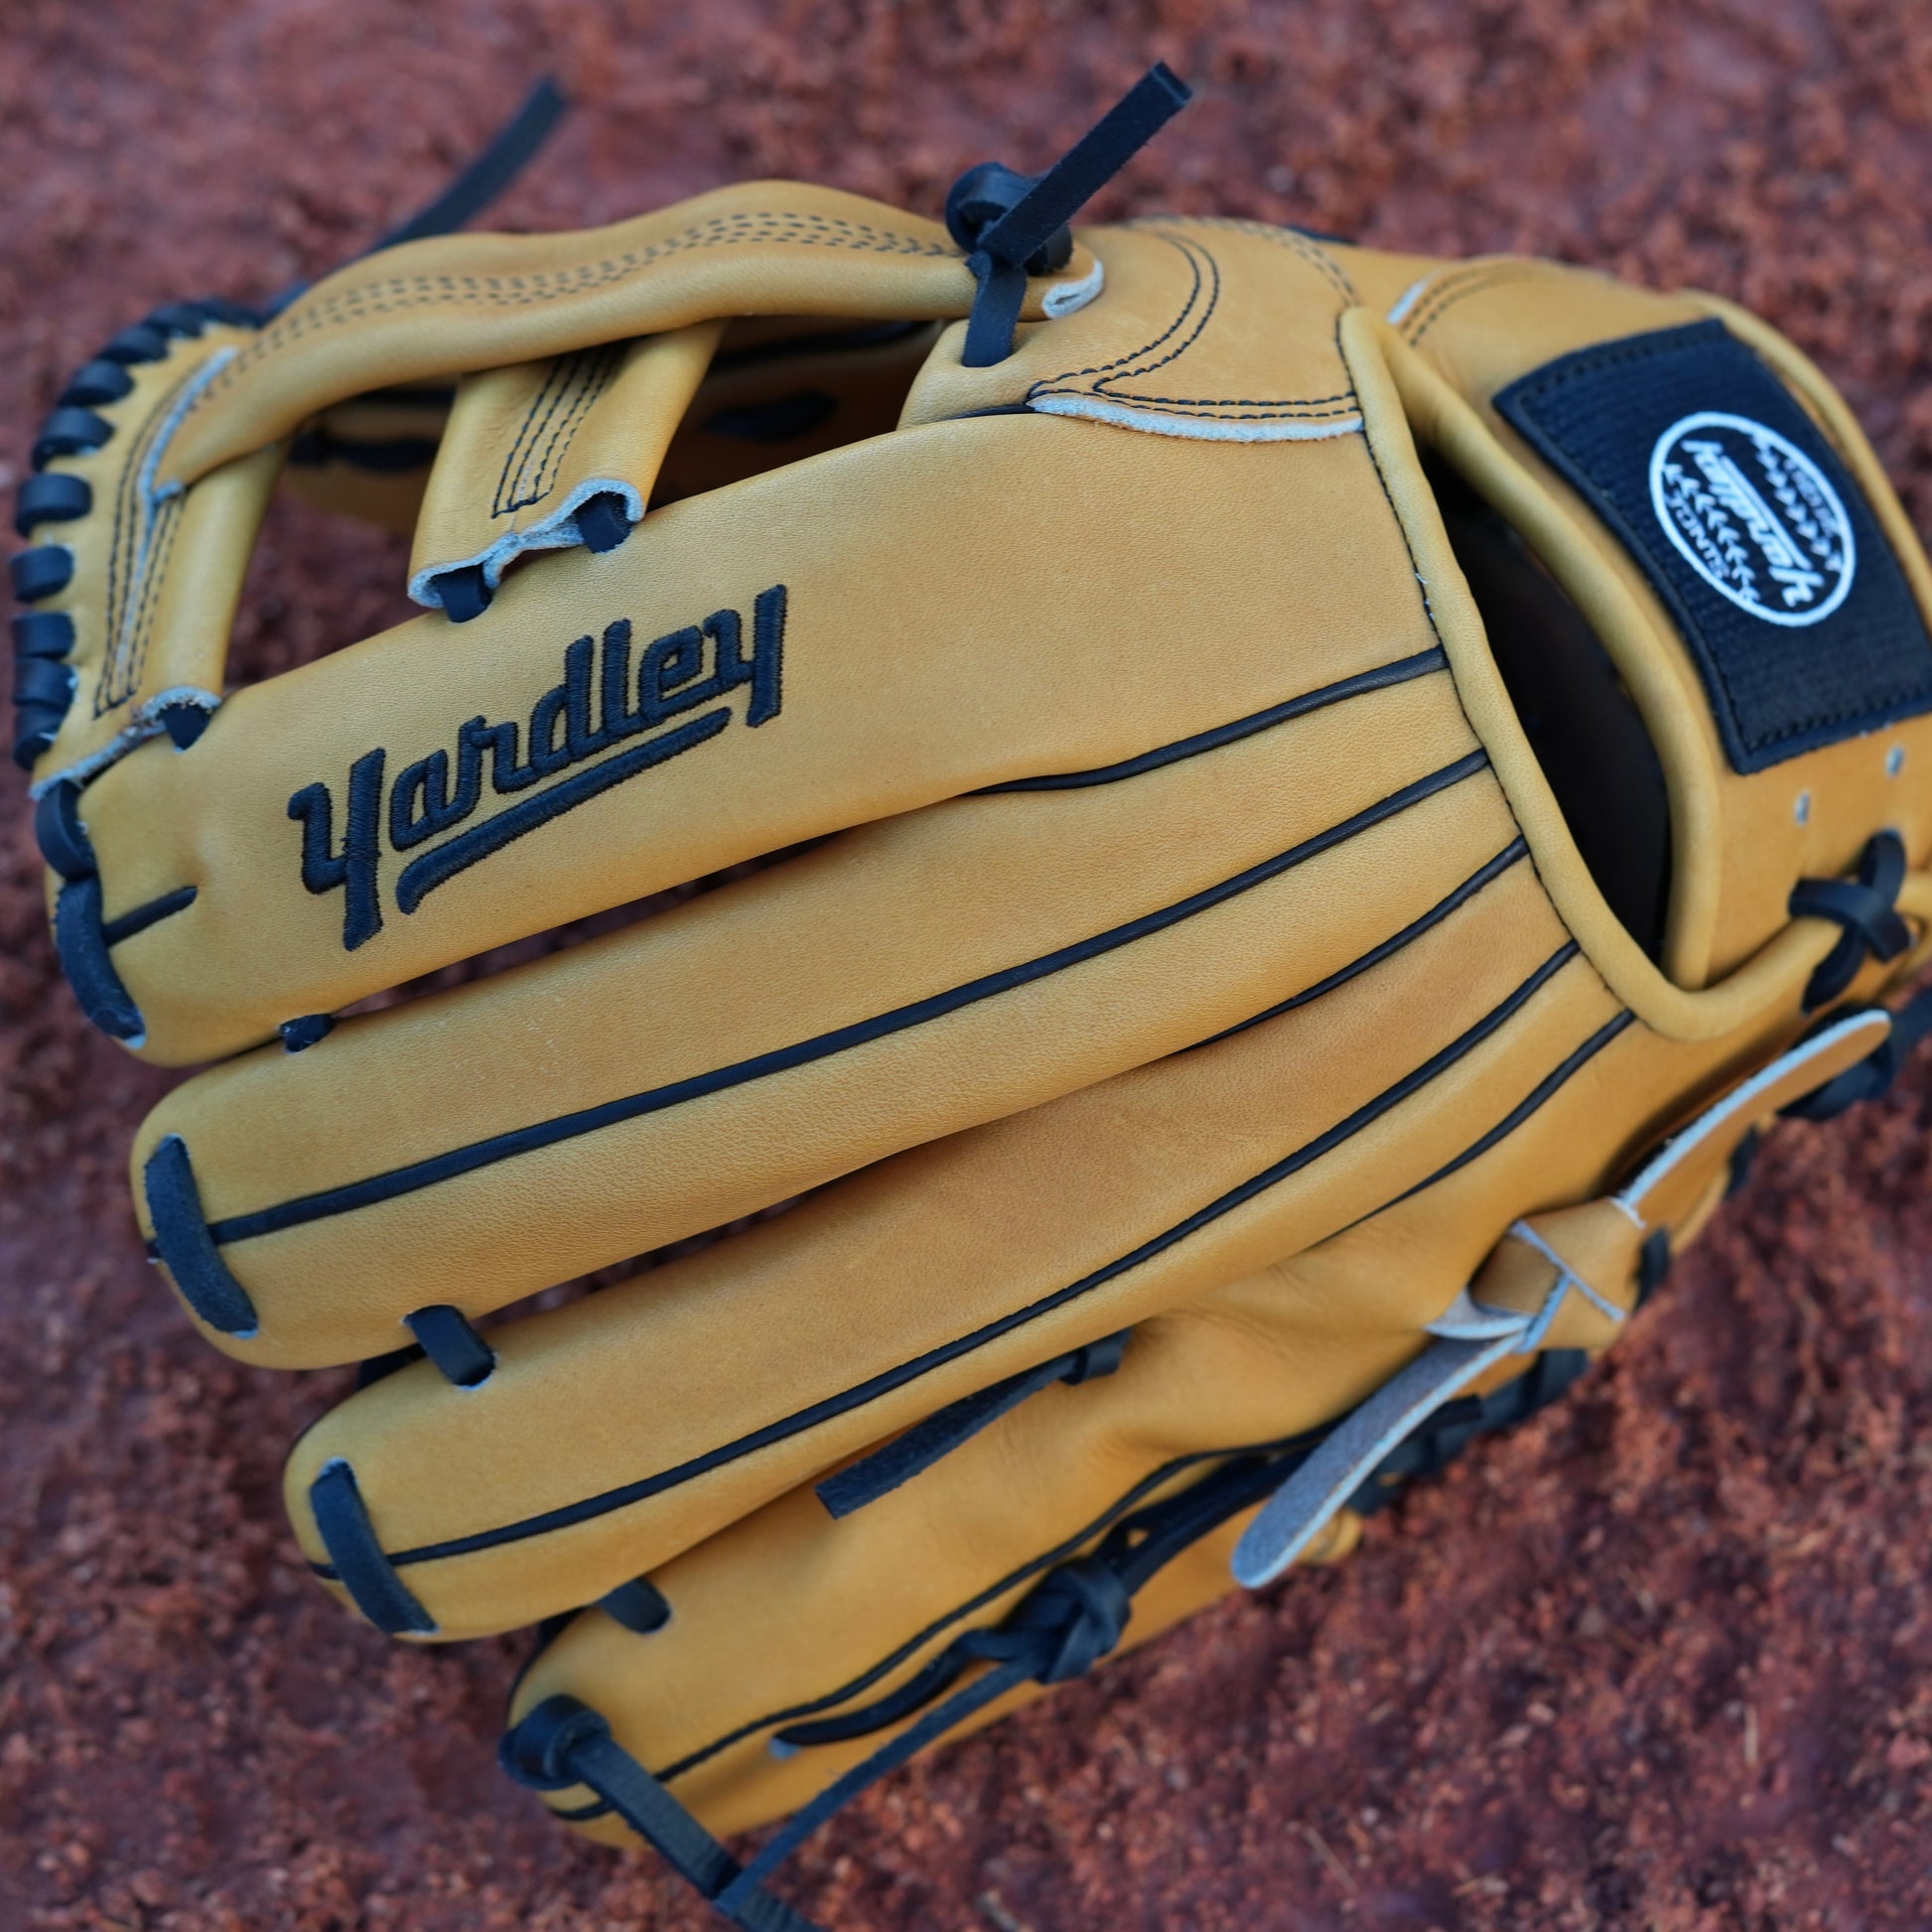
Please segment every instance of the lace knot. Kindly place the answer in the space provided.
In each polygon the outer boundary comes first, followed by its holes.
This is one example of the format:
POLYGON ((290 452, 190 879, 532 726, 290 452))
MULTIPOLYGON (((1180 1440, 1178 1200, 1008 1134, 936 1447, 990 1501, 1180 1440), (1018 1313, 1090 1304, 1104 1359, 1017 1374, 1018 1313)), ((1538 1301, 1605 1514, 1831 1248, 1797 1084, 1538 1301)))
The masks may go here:
POLYGON ((1841 938, 1813 973, 1803 998, 1806 1011, 1814 1011, 1843 995, 1869 957, 1886 962, 1903 954, 1913 943, 1910 930, 1894 905, 1906 872, 1906 856, 1898 833, 1887 829, 1871 837, 1860 858, 1857 882, 1838 879, 1802 879, 1793 889, 1787 905, 1792 916, 1828 919, 1842 926, 1841 938))

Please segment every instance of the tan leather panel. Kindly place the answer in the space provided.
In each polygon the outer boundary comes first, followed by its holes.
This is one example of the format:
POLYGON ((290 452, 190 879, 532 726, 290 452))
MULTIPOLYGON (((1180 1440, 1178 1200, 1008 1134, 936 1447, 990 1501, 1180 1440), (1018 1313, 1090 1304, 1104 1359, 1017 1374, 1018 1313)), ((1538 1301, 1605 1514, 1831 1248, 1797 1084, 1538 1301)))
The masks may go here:
MULTIPOLYGON (((187 1139, 205 1211, 214 1221, 354 1181, 475 1141, 735 1064, 1041 956, 1182 900, 1293 849, 1465 757, 1474 743, 1441 673, 1342 705, 1115 786, 968 799, 886 823, 608 938, 471 988, 353 1021, 300 1056, 269 1048, 209 1072, 156 1108, 132 1152, 135 1180, 162 1135, 187 1139)), ((1515 831, 1491 782, 1454 784, 1272 880, 1155 934, 910 1030, 345 1215, 230 1244, 223 1252, 261 1314, 260 1334, 219 1344, 254 1362, 305 1367, 383 1352, 404 1340, 403 1314, 447 1302, 478 1315, 542 1287, 717 1226, 910 1145, 1011 1113, 1205 1038, 1349 966, 1448 897, 1510 845, 1515 831)))
MULTIPOLYGON (((518 1688, 514 1716, 559 1690, 589 1699, 612 1720, 621 1742, 659 1771, 749 1724, 752 1734, 683 1774, 673 1788, 718 1832, 738 1831, 798 1806, 892 1733, 773 1758, 766 1745, 773 1716, 803 1705, 829 1711, 870 1702, 936 1652, 962 1624, 997 1624, 1026 1586, 949 1618, 1035 1552, 1052 1548, 1189 1441, 1207 1441, 1223 1419, 1234 1430, 1308 1413, 1300 1388, 1353 1388, 1368 1338, 1401 1329, 1419 1271, 1446 1303, 1457 1286, 1455 1229, 1473 1239, 1510 1202, 1605 1187, 1615 1173, 1615 1151, 1676 1081, 1716 1062, 1713 1048, 1664 1042, 1638 1029, 1627 1031, 1511 1138, 1440 1186, 1307 1253, 1138 1329, 1121 1372, 1108 1382, 1046 1392, 899 1490, 842 1522, 830 1522, 809 1490, 797 1490, 655 1572, 673 1613, 664 1629, 639 1637, 595 1612, 577 1621, 518 1688), (923 1630, 905 1660, 857 1693, 834 1695, 923 1630), (809 1614, 811 1642, 799 1641, 799 1617, 809 1614)), ((1225 1559, 1246 1513, 1168 1570, 1137 1603, 1127 1643, 1152 1632, 1144 1611, 1154 1601, 1196 1605, 1231 1588, 1225 1559)), ((1700 1152, 1702 1173, 1726 1160, 1735 1138, 1727 1133, 1700 1152)), ((607 1823, 588 1828, 606 1843, 627 1842, 623 1828, 607 1823)), ((1764 1092, 1765 1108, 1790 1098, 1789 1081, 1764 1092)), ((1497 1386, 1522 1368, 1503 1363, 1484 1380, 1497 1386)), ((1812 1080, 1839 1063, 1832 1057, 1808 1069, 1812 1080)))
MULTIPOLYGON (((535 235, 461 233, 409 242, 350 263, 318 283, 260 333, 184 422, 163 474, 189 482, 228 459, 284 435, 326 406, 380 386, 533 359, 733 315, 821 315, 851 318, 964 316, 976 284, 941 224, 839 191, 780 181, 733 184, 604 229, 535 235)), ((1036 317, 1049 287, 1083 278, 1091 264, 1078 249, 1061 275, 1033 282, 1026 312, 1036 317)))
MULTIPOLYGON (((657 1571, 652 1579, 672 1606, 671 1622, 643 1637, 595 1612, 576 1621, 517 1688, 513 1716, 561 1690, 597 1704, 626 1745, 659 1772, 747 1725, 754 1732, 673 1783, 715 1831, 737 1832, 797 1804, 893 1732, 774 1760, 762 1719, 808 1704, 870 1672, 914 1633, 929 1632, 906 1659, 841 1704, 865 1704, 909 1676, 963 1627, 996 1624, 1036 1578, 1019 1579, 962 1617, 952 1614, 1043 1552, 1098 1540, 1092 1529, 1132 1495, 1136 1507, 1195 1482, 1216 1464, 1197 1461, 1161 1479, 1164 1468, 1212 1449, 1267 1442, 1291 1432, 1308 1379, 1293 1325, 1276 1318, 1277 1292, 1265 1275, 1234 1284, 1192 1309, 1144 1324, 1114 1377, 1041 1393, 901 1488, 842 1520, 831 1519, 810 1489, 795 1490, 657 1571), (806 1618, 813 1640, 797 1641, 806 1618)), ((1232 1530, 1207 1538, 1137 1599, 1124 1646, 1140 1642, 1200 1601, 1226 1591, 1232 1530)))
POLYGON ((563 551, 513 573, 488 611, 460 627, 435 613, 231 698, 190 754, 144 745, 94 783, 86 800, 110 916, 191 883, 197 902, 116 947, 115 963, 150 1027, 146 1057, 174 1064, 235 1051, 297 1014, 328 1010, 490 946, 796 842, 998 780, 1101 766, 1433 645, 1398 531, 1363 507, 1381 496, 1360 439, 1259 446, 1171 442, 1084 423, 999 418, 942 425, 838 451, 655 512, 615 552, 563 551), (726 694, 731 723, 708 743, 597 796, 454 877, 410 914, 396 910, 397 854, 382 855, 383 929, 357 951, 345 948, 344 893, 305 893, 290 796, 314 782, 332 787, 338 844, 351 761, 383 747, 389 773, 455 743, 466 718, 519 721, 560 678, 569 643, 626 620, 638 646, 725 608, 741 613, 749 651, 755 598, 777 583, 788 587, 781 714, 747 730, 744 692, 726 694), (1173 516, 1188 496, 1241 513, 1173 516), (873 558, 917 555, 918 571, 879 572, 873 558), (1151 576, 1138 561, 1157 542, 1171 566, 1151 576), (1302 541, 1255 543, 1252 530, 1298 530, 1302 541), (1040 491, 1056 497, 1051 519, 1035 511, 1040 491))
POLYGON ((460 382, 426 493, 410 562, 412 595, 426 576, 486 560, 491 589, 515 546, 535 544, 584 490, 601 483, 625 483, 634 493, 637 518, 652 493, 660 461, 707 369, 725 325, 710 321, 625 345, 607 345, 561 356, 478 372, 460 382))
POLYGON ((68 586, 33 609, 67 612, 74 623, 74 645, 67 660, 76 672, 76 691, 51 749, 35 764, 36 781, 102 757, 128 729, 143 701, 173 687, 190 684, 217 696, 234 608, 278 459, 273 452, 250 452, 192 491, 157 499, 149 470, 176 410, 211 358, 231 351, 247 333, 211 324, 197 338, 173 339, 166 358, 126 366, 132 385, 126 397, 91 408, 114 432, 102 446, 90 453, 51 459, 49 471, 83 479, 93 494, 91 514, 41 529, 39 537, 70 549, 75 563, 68 586))
POLYGON ((1326 247, 1297 233, 1257 222, 1168 218, 1088 233, 1085 238, 1108 276, 1105 293, 1088 308, 1022 331, 1015 354, 989 368, 965 368, 954 351, 934 354, 907 400, 902 423, 916 425, 1015 402, 1176 434, 1307 438, 1345 433, 1358 423, 1357 405, 1333 339, 1333 323, 1356 298, 1346 276, 1326 247))
MULTIPOLYGON (((1286 1018, 865 1171, 777 1220, 593 1299, 504 1328, 497 1370, 482 1389, 454 1393, 428 1368, 406 1369, 356 1396, 305 1438, 290 1464, 290 1502, 302 1520, 308 1482, 332 1454, 351 1460, 385 1548, 402 1551, 533 1514, 682 1462, 1065 1289, 1264 1171, 1396 1084, 1508 997, 1562 938, 1534 882, 1517 871, 1381 967, 1286 1018), (563 1390, 579 1423, 566 1455, 550 1446, 563 1390), (476 1471, 426 1489, 410 1470, 476 1471), (650 1384, 678 1391, 674 1405, 638 1401, 650 1384)), ((412 1567, 409 1584, 451 1633, 526 1619, 546 1605, 591 1599, 620 1580, 621 1554, 647 1567, 841 1455, 989 1381, 1174 1305, 1308 1243, 1424 1177, 1466 1146, 1472 1094, 1493 1092, 1502 1067, 1531 1067, 1527 1087, 1611 1014, 1594 976, 1573 961, 1502 1030, 1333 1151, 1102 1285, 892 1392, 628 1508, 547 1536, 540 1577, 517 1545, 412 1567)))
POLYGON ((1658 294, 1598 273, 1549 261, 1498 255, 1446 265, 1426 281, 1407 310, 1389 321, 1405 344, 1421 352, 1460 395, 1486 401, 1515 378, 1581 346, 1700 320, 1702 311, 1690 297, 1658 294))

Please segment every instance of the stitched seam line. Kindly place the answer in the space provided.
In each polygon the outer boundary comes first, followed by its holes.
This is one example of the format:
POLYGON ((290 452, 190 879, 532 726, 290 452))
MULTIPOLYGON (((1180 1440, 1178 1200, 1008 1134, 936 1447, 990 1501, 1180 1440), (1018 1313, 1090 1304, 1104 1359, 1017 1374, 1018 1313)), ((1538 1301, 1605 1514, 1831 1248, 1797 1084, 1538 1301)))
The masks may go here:
POLYGON ((139 480, 161 423, 166 421, 180 387, 179 382, 162 397, 135 435, 117 482, 107 577, 105 626, 94 696, 94 714, 96 719, 125 700, 134 687, 131 683, 123 686, 127 604, 139 588, 132 580, 139 549, 140 498, 139 480))
POLYGON ((246 1240, 399 1197, 430 1185, 736 1086, 780 1074, 941 1018, 992 997, 1018 989, 1181 923, 1281 875, 1487 767, 1487 755, 1476 752, 1393 793, 1381 801, 1253 868, 1151 913, 1014 967, 1002 969, 928 998, 731 1065, 485 1139, 374 1176, 210 1224, 208 1233, 217 1244, 246 1240))
POLYGON ((863 1694, 944 1632, 999 1597, 1071 1555, 1127 1515, 1147 1495, 1186 1469, 1205 1463, 1286 1450, 1307 1440, 1307 1434, 1256 1444, 1199 1451, 1176 1457, 1149 1473, 1091 1521, 1048 1550, 1029 1560, 965 1601, 937 1617, 880 1661, 830 1693, 744 1724, 655 1774, 668 1783, 757 1731, 819 1714, 863 1694))
POLYGON ((600 349, 573 358, 577 365, 572 374, 573 390, 563 411, 553 423, 542 453, 530 502, 539 501, 556 487, 566 456, 579 430, 607 389, 615 359, 611 352, 600 349))
POLYGON ((169 497, 162 505, 157 516, 158 528, 152 541, 139 605, 133 623, 131 661, 127 669, 125 695, 130 698, 141 686, 162 591, 185 510, 186 494, 169 497))
POLYGON ((1324 247, 1310 237, 1275 225, 1242 217, 1189 216, 1151 216, 1124 224, 1132 227, 1202 226, 1221 228, 1280 245, 1301 256, 1326 278, 1342 298, 1352 306, 1361 300, 1350 278, 1324 247))
POLYGON ((1047 389, 1031 391, 1032 398, 1054 395, 1089 396, 1115 403, 1124 408, 1137 406, 1168 407, 1181 413, 1209 420, 1317 420, 1338 419, 1359 413, 1353 392, 1344 392, 1346 400, 1343 407, 1321 408, 1312 405, 1321 398, 1272 403, 1261 400, 1245 410, 1242 406, 1248 399, 1173 399, 1140 395, 1096 388, 1092 389, 1047 389))
POLYGON ((510 447, 506 452, 491 507, 492 516, 499 517, 510 513, 527 501, 517 494, 530 447, 542 424, 554 411, 556 394, 566 383, 568 366, 574 358, 566 356, 553 360, 537 393, 532 399, 510 447))
POLYGON ((1182 327, 1200 296, 1203 285, 1200 257, 1179 238, 1163 232, 1157 236, 1174 248, 1189 266, 1191 285, 1173 321, 1149 342, 1110 362, 1065 370, 1045 378, 1035 387, 1074 382, 1080 377, 1105 375, 1109 371, 1121 371, 1125 374, 1137 373, 1130 366, 1150 354, 1182 327))
POLYGON ((1206 264, 1210 291, 1205 306, 1191 330, 1179 343, 1152 360, 1143 360, 1136 366, 1119 367, 1115 373, 1102 375, 1092 386, 1095 394, 1112 394, 1112 384, 1145 375, 1175 360, 1200 340, 1215 314, 1221 291, 1221 276, 1218 262, 1211 252, 1198 244, 1191 244, 1206 264))
POLYGON ((333 293, 321 302, 298 305, 279 318, 230 362, 196 402, 197 411, 231 386, 242 374, 306 335, 412 308, 444 303, 470 307, 526 307, 554 302, 626 281, 665 256, 704 249, 776 243, 956 261, 961 259, 952 247, 842 218, 773 210, 713 217, 665 240, 564 271, 545 271, 519 276, 429 276, 393 277, 333 293))
POLYGON ((1580 950, 1569 939, 1496 1007, 1429 1060, 1319 1136, 1125 1255, 1058 1291, 832 1397, 667 1470, 511 1524, 390 1554, 392 1566, 454 1558, 564 1529, 645 1500, 872 1402, 1063 1307, 1153 1259, 1325 1156, 1427 1086, 1507 1024, 1580 950))
POLYGON ((1495 264, 1481 271, 1470 271, 1465 279, 1452 287, 1448 279, 1417 314, 1412 315, 1404 326, 1412 345, 1419 345, 1423 336, 1456 304, 1514 281, 1555 279, 1543 265, 1532 263, 1495 264))

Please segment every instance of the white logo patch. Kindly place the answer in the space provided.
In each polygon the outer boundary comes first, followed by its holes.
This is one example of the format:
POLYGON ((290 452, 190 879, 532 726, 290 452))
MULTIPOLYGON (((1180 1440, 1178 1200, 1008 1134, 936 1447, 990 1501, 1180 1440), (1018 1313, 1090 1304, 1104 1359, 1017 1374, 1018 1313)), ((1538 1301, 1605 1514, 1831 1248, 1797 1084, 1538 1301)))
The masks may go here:
POLYGON ((1782 435, 1750 419, 1719 411, 1684 416, 1659 438, 1650 461, 1649 480, 1654 512, 1673 545, 1709 585, 1733 604, 1770 623, 1793 628, 1817 623, 1841 607, 1851 590, 1857 567, 1855 536, 1843 502, 1818 466, 1782 435))

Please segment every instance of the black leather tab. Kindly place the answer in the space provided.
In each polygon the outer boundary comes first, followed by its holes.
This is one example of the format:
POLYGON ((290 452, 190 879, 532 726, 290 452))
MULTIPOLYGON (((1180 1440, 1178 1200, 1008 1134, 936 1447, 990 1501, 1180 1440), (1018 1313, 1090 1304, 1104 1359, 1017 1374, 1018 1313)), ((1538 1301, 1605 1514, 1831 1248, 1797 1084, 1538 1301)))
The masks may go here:
POLYGON ((48 418, 33 446, 30 461, 38 473, 55 457, 88 453, 102 446, 112 435, 112 425, 85 407, 59 406, 48 418))
POLYGON ((310 1503, 319 1535, 328 1551, 336 1575, 364 1616, 377 1628, 389 1634, 432 1634, 438 1629, 434 1620, 403 1583, 377 1538, 350 1464, 338 1457, 325 1465, 310 1488, 310 1503))
POLYGON ((1730 764, 1744 773, 1932 709, 1932 643, 1899 564, 1850 468, 1765 363, 1717 320, 1597 345, 1550 362, 1497 394, 1495 406, 1581 493, 1629 551, 1679 624, 1701 674, 1730 764))
POLYGON ((663 1627, 671 1620, 671 1605, 647 1577, 639 1577, 617 1587, 599 1599, 598 1606, 622 1626, 636 1634, 649 1634, 663 1627))
POLYGON ((70 703, 76 684, 76 674, 68 664, 57 659, 37 656, 24 656, 16 659, 11 695, 16 704, 54 708, 64 714, 70 703))
POLYGON ((123 364, 96 358, 83 365, 69 382, 58 399, 62 406, 89 410, 98 405, 119 400, 131 392, 133 381, 123 364))
POLYGON ((73 553, 63 544, 39 546, 15 553, 8 561, 14 596, 23 603, 32 603, 56 594, 67 586, 71 579, 73 568, 73 553))
POLYGON ((21 484, 17 494, 14 524, 15 532, 25 539, 42 522, 70 520, 87 514, 92 505, 92 488, 85 479, 68 474, 47 472, 31 476, 21 484))
POLYGON ((71 651, 75 638, 72 618, 68 612, 26 612, 15 615, 10 621, 14 652, 17 657, 64 658, 71 651))
POLYGON ((129 364, 163 360, 169 352, 169 338, 165 330, 145 324, 136 324, 118 333, 99 352, 102 358, 129 364))
POLYGON ((43 793, 36 806, 35 825, 37 839, 44 861, 65 880, 71 882, 93 876, 96 870, 95 856, 78 811, 79 786, 69 779, 62 779, 43 793))
POLYGON ((40 758, 51 748, 64 720, 66 708, 37 705, 21 705, 16 712, 13 758, 17 765, 24 769, 31 769, 40 758))
POLYGON ((449 1382, 459 1387, 476 1388, 487 1380, 497 1361, 492 1349, 460 1310, 450 1305, 432 1305, 418 1310, 404 1317, 404 1322, 424 1352, 449 1382))
POLYGON ((158 1146, 144 1167, 143 1184, 153 1228, 155 1250, 194 1311, 219 1332, 245 1337, 258 1332, 260 1319, 244 1288, 229 1271, 207 1227, 187 1144, 179 1135, 169 1135, 158 1146))
POLYGON ((137 1044, 145 1035, 145 1023, 112 963, 102 928, 102 893, 99 879, 88 876, 64 885, 55 903, 56 950, 70 987, 87 1018, 112 1037, 137 1044))

